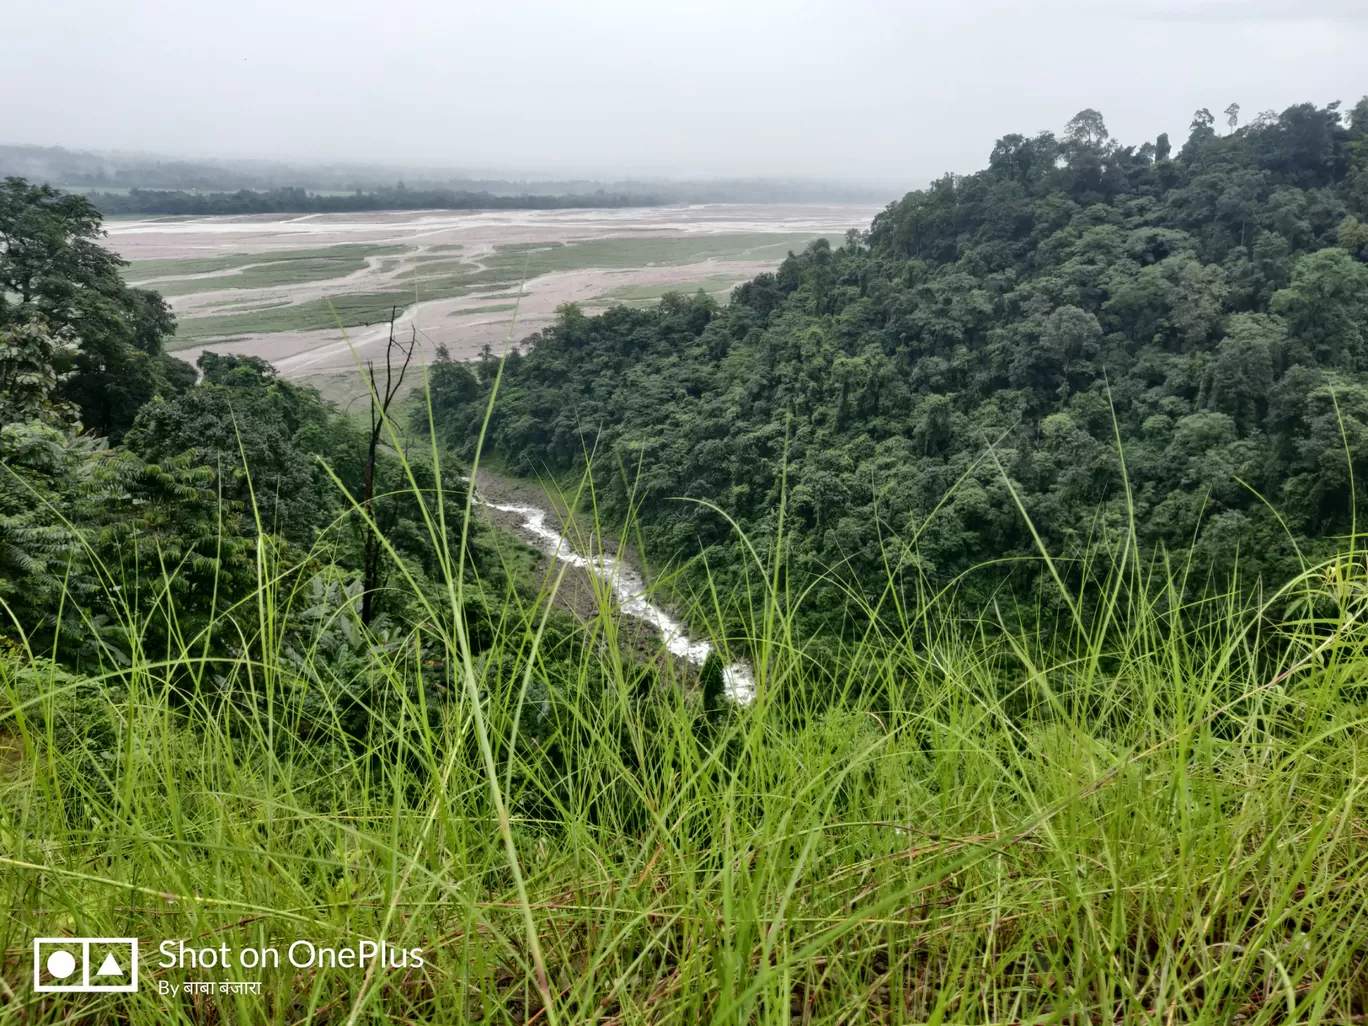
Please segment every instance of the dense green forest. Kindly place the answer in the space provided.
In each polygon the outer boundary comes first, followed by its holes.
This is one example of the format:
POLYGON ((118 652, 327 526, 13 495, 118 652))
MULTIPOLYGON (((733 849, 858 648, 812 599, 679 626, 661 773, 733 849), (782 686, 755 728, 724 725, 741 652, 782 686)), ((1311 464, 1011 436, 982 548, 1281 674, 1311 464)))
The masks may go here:
POLYGON ((593 193, 553 195, 541 194, 499 195, 442 188, 409 188, 400 183, 396 187, 342 194, 312 192, 304 188, 284 187, 261 191, 244 189, 233 192, 192 193, 178 190, 129 189, 126 193, 92 192, 86 198, 105 215, 146 214, 182 216, 351 212, 387 210, 430 210, 609 208, 658 205, 660 198, 649 195, 610 194, 601 190, 593 193))
MULTIPOLYGON (((10 178, 0 192, 0 647, 46 651, 73 665, 99 665, 137 648, 195 635, 216 622, 212 650, 222 651, 235 608, 257 589, 259 540, 333 616, 362 618, 369 628, 407 622, 422 600, 387 587, 394 574, 430 590, 441 548, 425 531, 419 496, 432 497, 438 477, 424 452, 407 453, 378 421, 370 427, 344 416, 312 387, 282 380, 261 359, 202 354, 197 369, 161 351, 176 323, 159 294, 127 286, 118 270, 124 262, 98 244, 101 218, 85 198, 10 178)), ((503 566, 487 549, 487 528, 477 524, 467 539, 469 566, 489 587, 504 588, 503 566)), ((473 637, 482 633, 481 587, 473 583, 466 608, 473 637)), ((465 501, 463 486, 449 500, 458 507, 465 501)), ((459 532, 444 544, 459 546, 459 532)))
MULTIPOLYGON (((562 475, 592 459, 601 511, 638 513, 648 553, 660 562, 704 557, 710 582, 737 583, 749 563, 728 517, 763 551, 775 543, 784 511, 789 573, 824 580, 829 598, 812 620, 841 615, 835 593, 871 602, 890 573, 904 592, 955 583, 984 599, 1006 579, 1029 589, 1044 577, 1039 546, 1067 562, 1099 547, 1119 553, 1131 531, 1147 557, 1161 552, 1196 583, 1241 567, 1246 582, 1278 583, 1299 569, 1299 558, 1344 546, 1368 488, 1368 99, 1350 112, 1301 104, 1238 128, 1200 110, 1179 150, 1164 136, 1136 148, 1113 141, 1097 111, 1080 112, 1062 135, 1006 136, 995 144, 986 169, 908 194, 836 248, 821 240, 735 291, 729 306, 676 294, 650 310, 617 308, 591 319, 572 307, 505 364, 486 444, 516 473, 562 475)), ((442 362, 433 371, 433 401, 444 440, 471 452, 500 364, 490 355, 478 366, 442 362)))

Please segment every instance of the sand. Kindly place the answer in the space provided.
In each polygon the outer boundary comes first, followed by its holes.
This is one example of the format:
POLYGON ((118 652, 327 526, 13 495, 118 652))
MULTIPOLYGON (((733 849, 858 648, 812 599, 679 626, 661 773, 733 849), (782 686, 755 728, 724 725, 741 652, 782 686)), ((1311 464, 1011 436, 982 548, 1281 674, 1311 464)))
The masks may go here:
MULTIPOLYGON (((191 218, 116 219, 107 223, 108 245, 127 260, 193 259, 238 253, 265 254, 351 243, 409 246, 403 254, 367 257, 364 268, 329 280, 254 289, 223 289, 171 297, 171 308, 182 318, 229 312, 223 304, 300 303, 323 297, 403 289, 402 275, 421 257, 455 259, 476 263, 499 245, 580 241, 609 238, 661 238, 731 234, 827 234, 835 244, 849 227, 866 227, 877 209, 854 206, 701 205, 609 210, 462 212, 383 212, 360 214, 191 218), (462 249, 437 253, 433 247, 458 245, 462 249)), ((509 285, 493 286, 456 298, 436 299, 410 305, 399 318, 398 333, 405 339, 415 327, 428 360, 440 344, 458 359, 475 358, 486 344, 498 351, 550 323, 558 306, 567 302, 591 303, 624 286, 686 287, 708 278, 737 284, 777 265, 779 258, 773 251, 763 260, 703 260, 689 264, 553 272, 528 279, 520 299, 509 295, 509 285), (519 310, 497 312, 479 309, 516 301, 519 310)), ((358 362, 382 356, 389 326, 375 325, 347 330, 289 331, 206 339, 175 353, 192 363, 203 350, 259 356, 272 362, 284 376, 321 382, 351 378, 358 362)), ((232 271, 177 277, 232 279, 232 271)))

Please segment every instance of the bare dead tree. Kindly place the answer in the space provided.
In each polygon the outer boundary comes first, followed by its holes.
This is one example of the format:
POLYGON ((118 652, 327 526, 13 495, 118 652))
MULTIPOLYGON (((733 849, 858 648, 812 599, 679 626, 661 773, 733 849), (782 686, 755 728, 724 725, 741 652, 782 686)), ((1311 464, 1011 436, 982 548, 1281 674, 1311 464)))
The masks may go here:
POLYGON ((410 340, 407 344, 396 341, 395 330, 398 308, 393 307, 385 356, 384 386, 382 391, 377 381, 374 360, 366 361, 369 378, 371 427, 364 476, 362 505, 372 526, 366 531, 363 567, 362 623, 369 625, 374 617, 374 601, 379 589, 380 559, 380 526, 374 512, 375 471, 380 438, 392 404, 400 392, 417 345, 417 328, 413 326, 410 340), (398 355, 403 358, 396 375, 395 364, 398 355))

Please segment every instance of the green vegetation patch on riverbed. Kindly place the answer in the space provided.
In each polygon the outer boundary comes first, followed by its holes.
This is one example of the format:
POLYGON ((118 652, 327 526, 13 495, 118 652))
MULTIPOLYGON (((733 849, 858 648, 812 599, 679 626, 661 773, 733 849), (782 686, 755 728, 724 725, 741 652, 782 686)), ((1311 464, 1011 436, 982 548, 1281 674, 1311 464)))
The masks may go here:
POLYGON ((178 323, 175 341, 169 349, 182 348, 201 338, 230 334, 258 334, 287 331, 301 331, 337 328, 340 320, 342 328, 388 322, 393 308, 403 309, 414 302, 413 292, 394 292, 346 294, 285 306, 227 315, 183 319, 178 323))
POLYGON ((780 261, 789 250, 801 250, 820 233, 761 233, 700 235, 680 235, 664 237, 616 237, 561 244, 512 244, 497 247, 495 253, 483 259, 486 266, 520 273, 525 267, 528 277, 546 273, 594 268, 632 268, 656 265, 684 265, 711 260, 780 261))
POLYGON ((356 255, 336 258, 316 258, 281 261, 249 266, 236 273, 207 277, 170 280, 156 283, 156 289, 166 297, 224 290, 243 290, 264 289, 339 279, 360 270, 366 266, 366 258, 356 255))
MULTIPOLYGON (((160 279, 225 271, 257 264, 274 264, 317 260, 350 262, 363 261, 365 257, 401 253, 412 248, 406 245, 394 244, 346 243, 312 249, 223 253, 210 256, 134 261, 124 268, 124 277, 133 284, 144 285, 160 279)), ((164 285, 158 281, 157 291, 165 293, 164 285)))
POLYGON ((215 315, 234 313, 253 312, 290 305, 288 298, 278 298, 274 299, 262 297, 250 298, 243 298, 237 297, 208 304, 207 309, 215 310, 215 315))
POLYGON ((516 309, 516 304, 510 303, 496 304, 452 311, 448 316, 453 317, 461 317, 479 314, 506 312, 516 309))
POLYGON ((622 286, 611 290, 596 301, 620 302, 626 305, 648 305, 658 301, 664 295, 670 293, 693 294, 700 290, 725 304, 732 288, 738 282, 733 276, 711 276, 703 280, 656 285, 636 285, 622 286))

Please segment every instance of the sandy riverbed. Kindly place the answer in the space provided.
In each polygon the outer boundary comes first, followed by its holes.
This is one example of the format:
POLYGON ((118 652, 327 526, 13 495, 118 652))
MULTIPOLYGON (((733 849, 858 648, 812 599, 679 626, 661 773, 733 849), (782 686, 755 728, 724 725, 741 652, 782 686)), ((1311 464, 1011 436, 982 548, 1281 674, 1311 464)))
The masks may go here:
MULTIPOLYGON (((329 280, 252 289, 230 288, 232 273, 212 272, 195 277, 224 279, 225 286, 170 298, 178 317, 189 318, 221 311, 225 303, 264 306, 301 303, 326 297, 399 290, 417 260, 440 255, 474 264, 501 245, 566 243, 608 239, 661 239, 750 234, 825 234, 836 244, 849 227, 866 227, 876 210, 872 207, 707 205, 611 210, 464 212, 383 212, 363 214, 262 217, 118 219, 108 222, 109 246, 129 261, 194 259, 236 254, 270 254, 352 243, 406 247, 390 257, 369 257, 361 269, 329 280)), ((475 357, 486 343, 498 351, 508 339, 518 340, 549 323, 557 307, 566 302, 591 303, 622 287, 690 287, 705 279, 722 291, 776 266, 783 253, 771 249, 763 259, 704 259, 693 263, 568 270, 529 277, 517 298, 505 284, 459 296, 409 304, 396 327, 404 338, 415 327, 428 355, 440 344, 461 360, 475 357), (487 309, 518 302, 516 324, 511 311, 487 309)), ((380 324, 346 330, 286 331, 206 339, 176 353, 193 363, 202 349, 256 355, 272 361, 284 376, 322 381, 353 375, 358 360, 382 354, 389 326, 380 324)))

